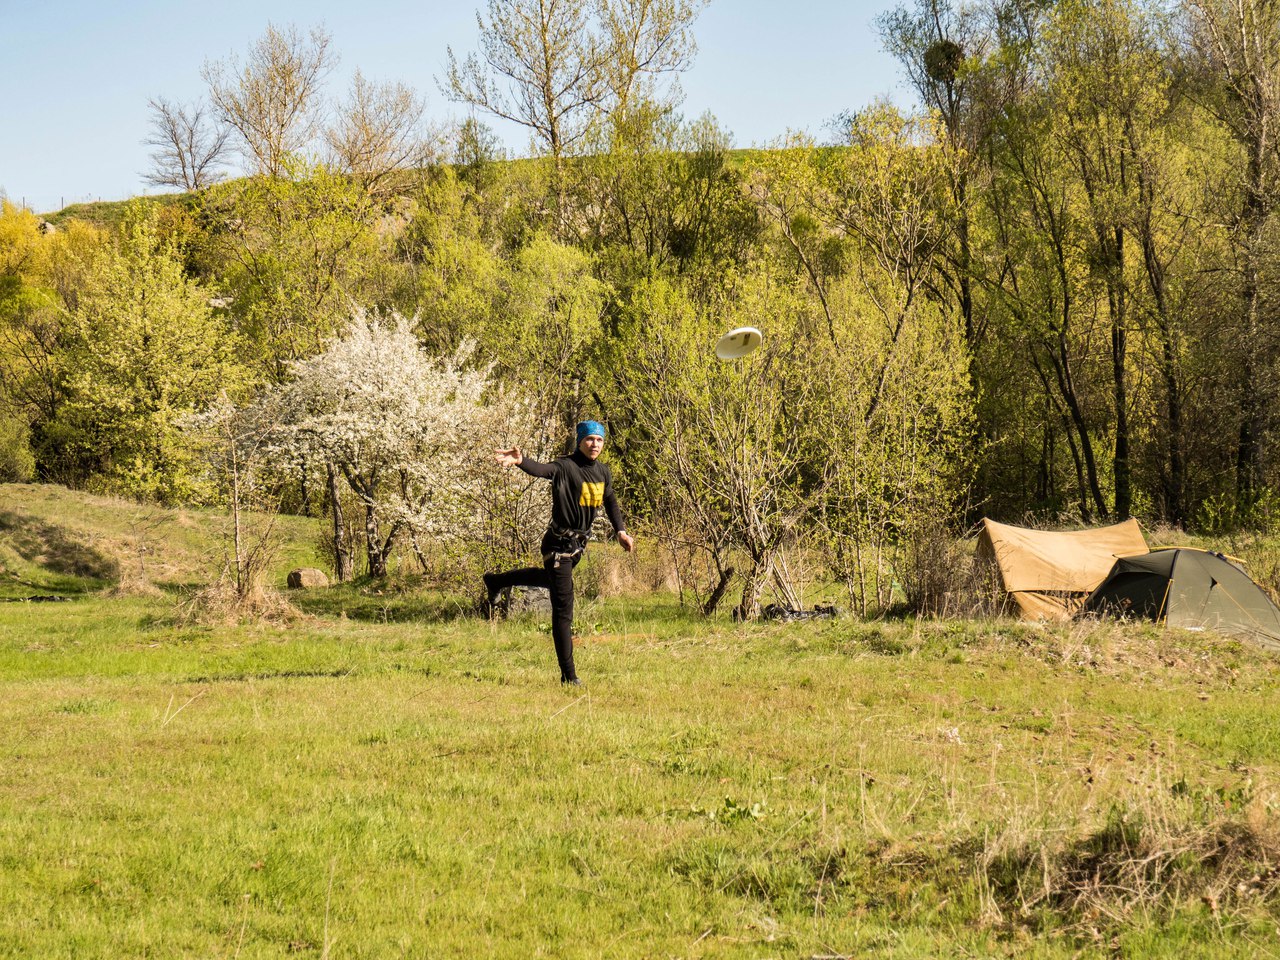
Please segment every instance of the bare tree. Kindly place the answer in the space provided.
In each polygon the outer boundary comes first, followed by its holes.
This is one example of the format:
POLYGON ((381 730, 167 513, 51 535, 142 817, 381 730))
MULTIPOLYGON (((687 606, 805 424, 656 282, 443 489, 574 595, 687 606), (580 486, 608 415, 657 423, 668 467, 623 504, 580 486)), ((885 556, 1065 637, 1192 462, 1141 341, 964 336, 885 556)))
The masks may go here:
POLYGON ((189 105, 171 103, 163 98, 153 98, 147 103, 151 112, 152 134, 143 142, 157 149, 151 154, 152 170, 145 177, 147 183, 160 186, 174 186, 188 192, 199 191, 223 178, 219 169, 226 157, 230 128, 213 122, 202 100, 189 105))
POLYGON ((592 9, 587 0, 488 0, 488 20, 477 11, 481 55, 472 53, 460 64, 450 47, 447 80, 441 86, 450 99, 528 128, 552 158, 554 166, 554 192, 559 215, 564 215, 563 158, 586 136, 599 107, 609 92, 601 71, 607 51, 592 28, 592 9))
POLYGON ((972 66, 984 62, 993 43, 991 15, 982 4, 957 4, 949 0, 914 0, 912 9, 902 4, 882 14, 876 21, 887 50, 900 62, 923 104, 942 119, 943 143, 959 157, 951 187, 955 216, 954 243, 944 248, 940 280, 952 293, 965 326, 967 343, 977 347, 984 326, 974 302, 971 224, 974 203, 972 186, 984 137, 989 135, 990 115, 998 109, 1000 97, 985 79, 987 75, 972 66))
POLYGON ((658 76, 679 74, 689 67, 697 51, 697 45, 691 31, 692 23, 710 0, 599 0, 599 16, 608 47, 608 55, 605 60, 608 84, 612 97, 611 110, 625 116, 635 95, 670 104, 679 99, 678 89, 668 90, 665 96, 659 96, 652 86, 658 76))
POLYGON ((430 148, 421 126, 425 103, 411 88, 399 83, 373 83, 356 70, 346 103, 341 107, 335 124, 325 132, 325 139, 331 153, 333 163, 341 170, 359 177, 372 192, 376 192, 393 172, 420 165, 429 154, 430 148))
POLYGON ((263 593, 267 570, 274 560, 280 544, 276 526, 280 511, 280 490, 271 480, 269 466, 270 442, 278 431, 281 411, 273 394, 241 407, 229 400, 224 391, 213 404, 184 418, 183 429, 201 452, 228 510, 221 582, 232 587, 237 605, 251 606, 263 593))
POLYGON ((330 50, 331 36, 322 28, 313 28, 305 37, 292 25, 282 31, 271 24, 249 50, 243 66, 235 54, 222 61, 206 62, 201 72, 209 87, 211 101, 219 119, 235 131, 242 152, 257 173, 277 178, 284 173, 289 156, 304 150, 314 140, 321 123, 321 86, 338 59, 330 50))

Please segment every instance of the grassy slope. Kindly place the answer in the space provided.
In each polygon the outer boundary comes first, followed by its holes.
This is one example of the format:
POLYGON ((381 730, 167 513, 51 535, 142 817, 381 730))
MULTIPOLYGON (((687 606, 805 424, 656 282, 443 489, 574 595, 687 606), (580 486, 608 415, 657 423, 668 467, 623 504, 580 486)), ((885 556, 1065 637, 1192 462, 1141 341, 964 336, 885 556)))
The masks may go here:
MULTIPOLYGON (((1274 659, 1210 635, 1103 627, 1052 630, 1007 623, 736 625, 692 618, 664 597, 581 603, 583 692, 559 689, 545 623, 536 618, 492 626, 418 597, 344 588, 305 602, 312 615, 289 626, 184 626, 170 597, 88 595, 70 604, 0 604, 0 723, 9 746, 0 781, 0 956, 621 956, 1262 956, 1280 953, 1273 838, 1280 809, 1280 672, 1274 659)), ((125 506, 53 493, 57 508, 40 508, 42 488, 0 488, 0 503, 22 516, 103 512, 83 527, 124 532, 125 506)))
MULTIPOLYGON (((95 201, 72 204, 57 211, 43 214, 42 218, 56 227, 64 227, 69 220, 77 219, 101 228, 115 228, 122 222, 128 206, 133 200, 95 201)), ((188 202, 188 195, 183 193, 170 193, 133 198, 157 206, 181 205, 188 202)))
MULTIPOLYGON (((120 583, 131 586, 149 583, 171 588, 205 583, 219 572, 227 554, 229 525, 222 514, 210 510, 166 509, 70 491, 56 485, 0 484, 0 598, 56 594, 81 594, 120 583)), ((294 566, 317 563, 315 542, 320 528, 316 521, 285 517, 276 520, 279 547, 271 571, 271 580, 283 588, 284 574, 294 566)))
MULTIPOLYGON (((130 200, 114 201, 91 201, 69 205, 59 210, 41 214, 42 218, 56 227, 61 227, 74 218, 102 228, 114 228, 121 223, 130 200)), ((161 206, 180 205, 191 202, 192 194, 177 192, 140 197, 144 202, 161 206)), ((752 158, 763 151, 752 148, 741 148, 728 151, 727 162, 732 167, 739 168, 751 162, 752 158)), ((504 164, 523 165, 547 162, 534 159, 515 159, 496 162, 504 164)))

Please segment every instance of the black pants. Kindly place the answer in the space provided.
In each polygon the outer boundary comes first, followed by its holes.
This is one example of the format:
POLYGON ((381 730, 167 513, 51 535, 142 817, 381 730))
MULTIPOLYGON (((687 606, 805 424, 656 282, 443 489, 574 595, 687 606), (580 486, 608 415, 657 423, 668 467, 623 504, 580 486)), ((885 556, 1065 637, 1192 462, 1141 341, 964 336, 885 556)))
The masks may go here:
POLYGON ((491 580, 495 590, 516 586, 538 587, 549 589, 552 608, 552 635, 563 682, 577 679, 573 655, 572 627, 574 602, 573 571, 584 553, 576 544, 560 540, 549 534, 542 540, 543 567, 522 568, 495 575, 491 580), (571 558, 555 559, 557 553, 574 553, 571 558))

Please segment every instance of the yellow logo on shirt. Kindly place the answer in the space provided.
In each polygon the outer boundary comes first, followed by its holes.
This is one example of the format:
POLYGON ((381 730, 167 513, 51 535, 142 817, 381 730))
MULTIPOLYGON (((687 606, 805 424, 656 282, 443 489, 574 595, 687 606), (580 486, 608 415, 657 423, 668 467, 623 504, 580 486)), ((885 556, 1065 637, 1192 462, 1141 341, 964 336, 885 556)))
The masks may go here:
POLYGON ((595 507, 599 507, 603 505, 603 497, 605 485, 603 482, 583 482, 579 503, 580 506, 595 507))

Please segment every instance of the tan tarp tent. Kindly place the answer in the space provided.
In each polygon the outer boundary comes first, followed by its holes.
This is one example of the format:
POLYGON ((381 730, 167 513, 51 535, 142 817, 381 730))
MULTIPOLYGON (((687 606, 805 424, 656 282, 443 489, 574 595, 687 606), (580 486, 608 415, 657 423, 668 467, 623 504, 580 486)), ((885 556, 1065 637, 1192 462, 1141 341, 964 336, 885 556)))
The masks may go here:
POLYGON ((1072 532, 1041 531, 1002 524, 984 518, 976 550, 976 560, 993 565, 998 571, 1001 585, 1020 609, 1022 619, 1069 620, 1090 593, 1102 583, 1118 558, 1147 554, 1149 550, 1136 518, 1113 526, 1072 532))

